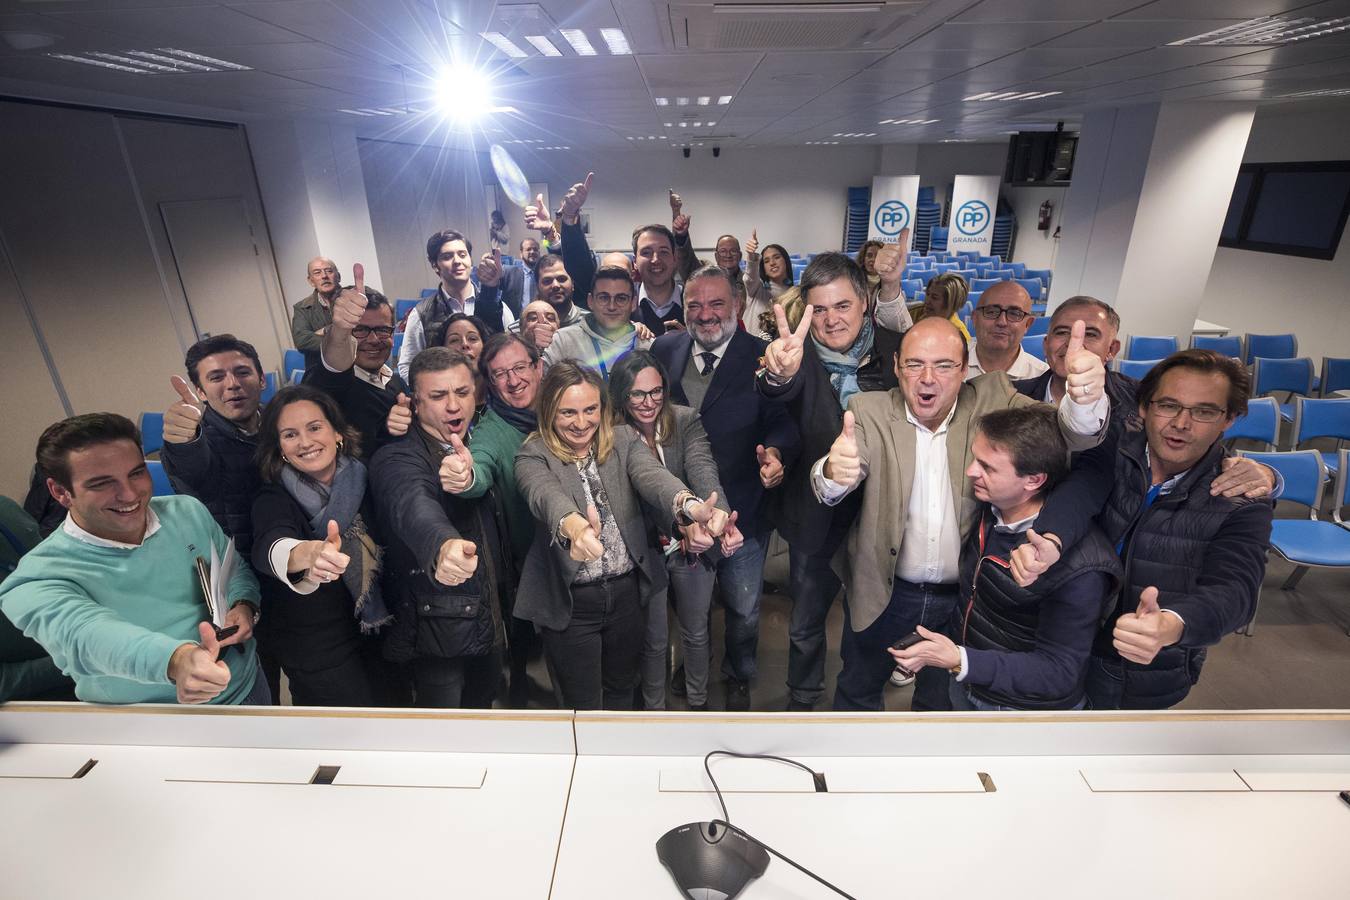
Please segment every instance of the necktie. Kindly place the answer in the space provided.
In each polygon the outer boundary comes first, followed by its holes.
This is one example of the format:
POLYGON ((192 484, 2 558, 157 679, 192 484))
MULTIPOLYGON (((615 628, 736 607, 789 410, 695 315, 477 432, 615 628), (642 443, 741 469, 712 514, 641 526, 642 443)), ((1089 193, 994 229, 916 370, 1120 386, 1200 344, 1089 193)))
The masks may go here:
POLYGON ((712 374, 717 359, 716 354, 710 351, 705 351, 699 354, 704 364, 700 372, 701 376, 706 377, 712 374))

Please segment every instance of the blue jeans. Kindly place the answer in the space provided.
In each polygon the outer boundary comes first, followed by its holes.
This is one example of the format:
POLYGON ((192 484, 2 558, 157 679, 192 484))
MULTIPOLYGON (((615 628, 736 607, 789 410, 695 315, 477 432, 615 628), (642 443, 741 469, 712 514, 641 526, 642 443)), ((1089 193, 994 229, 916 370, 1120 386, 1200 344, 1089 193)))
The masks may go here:
POLYGON ((768 535, 753 536, 746 534, 741 548, 732 557, 723 559, 718 563, 716 595, 725 609, 725 649, 722 671, 726 678, 748 683, 756 676, 760 604, 768 535))
POLYGON ((260 663, 256 668, 254 685, 248 694, 240 701, 241 705, 251 705, 268 706, 272 705, 272 696, 265 676, 260 663))
MULTIPOLYGON (((847 711, 881 711, 884 686, 895 668, 895 661, 887 651, 891 644, 914 631, 918 624, 935 631, 944 631, 952 619, 959 594, 957 585, 915 584, 896 578, 889 603, 875 621, 861 631, 853 631, 847 602, 845 606, 845 622, 841 642, 842 670, 837 681, 834 708, 847 711)), ((946 710, 951 708, 947 685, 949 673, 942 669, 926 667, 917 673, 912 706, 914 710, 946 710)))
POLYGON ((830 567, 830 557, 807 555, 790 547, 789 558, 790 579, 789 592, 793 601, 789 627, 788 686, 791 700, 814 705, 823 696, 826 647, 825 627, 829 611, 841 587, 841 582, 830 567))

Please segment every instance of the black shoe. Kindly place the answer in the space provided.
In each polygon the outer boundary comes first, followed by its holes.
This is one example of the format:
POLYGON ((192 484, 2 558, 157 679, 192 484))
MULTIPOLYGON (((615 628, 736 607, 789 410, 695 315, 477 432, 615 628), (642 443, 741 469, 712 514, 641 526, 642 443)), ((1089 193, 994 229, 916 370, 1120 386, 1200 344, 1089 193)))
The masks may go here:
POLYGON ((786 709, 787 711, 802 712, 810 712, 814 710, 814 704, 793 699, 789 699, 786 709))
POLYGON ((708 712, 708 707, 706 702, 701 704, 689 704, 688 711, 695 712, 708 712))
POLYGON ((726 683, 726 694, 725 707, 727 711, 738 712, 749 711, 751 707, 750 695, 748 683, 735 678, 727 678, 726 683))
POLYGON ((671 691, 674 696, 679 697, 685 697, 687 694, 685 669, 683 663, 675 669, 671 679, 671 691))

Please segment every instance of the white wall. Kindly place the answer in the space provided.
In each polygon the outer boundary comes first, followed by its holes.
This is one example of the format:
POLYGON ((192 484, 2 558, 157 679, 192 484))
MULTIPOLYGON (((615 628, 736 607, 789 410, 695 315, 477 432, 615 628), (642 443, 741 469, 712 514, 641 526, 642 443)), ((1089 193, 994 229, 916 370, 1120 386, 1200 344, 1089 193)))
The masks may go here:
POLYGON ((1017 224, 1017 229, 1013 249, 1012 261, 1025 263, 1027 267, 1035 269, 1054 269, 1061 240, 1054 237, 1055 230, 1061 226, 1069 187, 1011 186, 1005 183, 1002 190, 1002 196, 1013 208, 1017 224), (1053 209, 1049 230, 1039 231, 1037 227, 1040 205, 1047 201, 1052 203, 1053 209))
MULTIPOLYGON (((1218 247, 1198 317, 1228 326, 1233 334, 1293 332, 1298 335, 1300 355, 1311 356, 1317 363, 1321 356, 1350 356, 1350 317, 1345 312, 1350 293, 1350 229, 1346 230, 1333 261, 1218 247)), ((1294 113, 1263 109, 1256 115, 1243 159, 1247 162, 1350 160, 1350 122, 1345 117, 1324 113, 1294 113)))

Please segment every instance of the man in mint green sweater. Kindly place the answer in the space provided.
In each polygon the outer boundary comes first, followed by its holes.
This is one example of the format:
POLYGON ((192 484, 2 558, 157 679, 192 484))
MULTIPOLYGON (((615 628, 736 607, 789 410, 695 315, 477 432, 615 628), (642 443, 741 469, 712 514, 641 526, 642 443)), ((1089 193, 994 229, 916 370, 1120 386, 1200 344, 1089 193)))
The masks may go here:
POLYGON ((268 703, 265 681, 258 677, 252 629, 258 607, 259 587, 247 562, 241 560, 225 591, 231 605, 224 626, 239 626, 233 635, 217 641, 194 566, 196 557, 224 556, 230 541, 199 500, 185 496, 154 498, 135 425, 116 414, 96 413, 69 418, 46 429, 38 443, 38 458, 53 496, 70 511, 63 526, 26 555, 0 588, 0 608, 25 634, 39 642, 74 681, 80 700, 105 703, 268 703))

